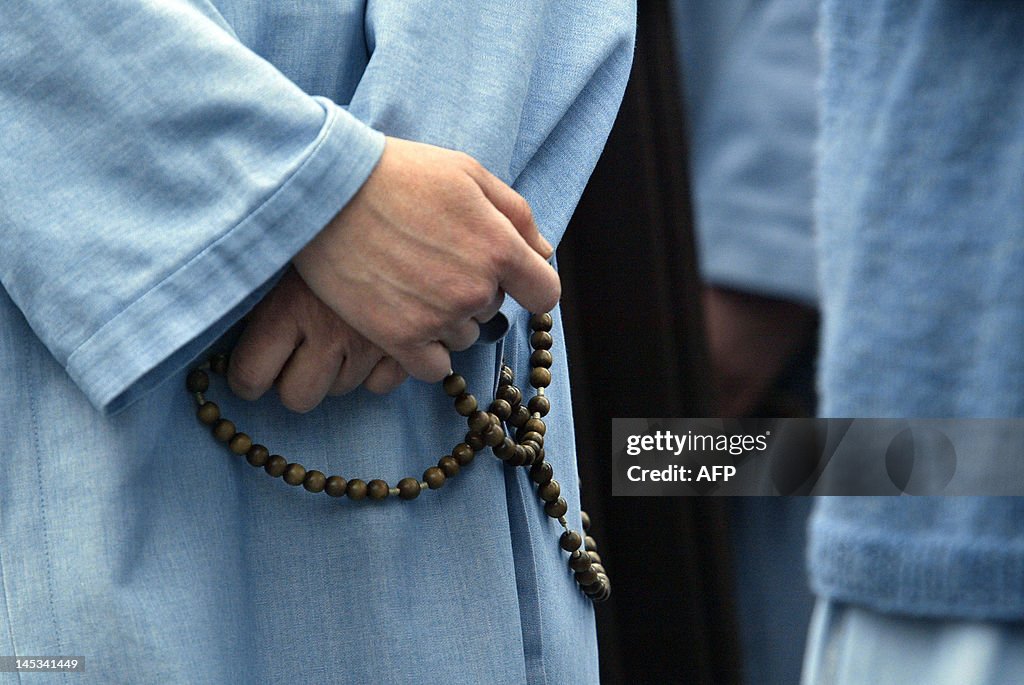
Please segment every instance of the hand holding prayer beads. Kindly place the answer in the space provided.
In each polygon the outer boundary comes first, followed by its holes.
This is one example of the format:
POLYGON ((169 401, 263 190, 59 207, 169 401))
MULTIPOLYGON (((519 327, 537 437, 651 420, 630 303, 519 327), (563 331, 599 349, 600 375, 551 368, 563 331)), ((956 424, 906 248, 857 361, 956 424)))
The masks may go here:
POLYGON ((384 480, 347 480, 339 475, 329 476, 272 454, 267 447, 256 443, 245 433, 237 431, 233 422, 221 416, 219 407, 204 397, 210 385, 207 370, 224 375, 228 366, 226 355, 215 355, 187 375, 186 385, 198 405, 197 418, 211 428, 214 438, 226 444, 231 452, 245 456, 250 465, 261 468, 272 477, 280 477, 291 486, 302 485, 307 491, 358 500, 381 500, 395 496, 403 500, 414 500, 425 489, 437 490, 472 462, 477 452, 489 446, 497 458, 510 467, 528 467, 546 515, 558 521, 564 530, 559 539, 559 547, 569 554, 568 565, 583 592, 595 602, 605 601, 610 595, 610 581, 597 553, 595 540, 589 535, 590 520, 586 512, 580 511, 584 536, 569 527, 565 516, 568 506, 545 454, 546 417, 551 406, 544 389, 551 384, 552 316, 546 313, 530 316, 531 348, 529 383, 537 392, 524 406, 522 391, 514 385, 514 374, 510 367, 502 365, 496 396, 486 411, 481 409, 462 376, 452 373, 442 381, 444 392, 453 399, 456 412, 466 418, 469 430, 464 439, 434 465, 427 468, 420 479, 405 476, 393 488, 384 480), (509 435, 507 427, 515 428, 515 438, 509 435))

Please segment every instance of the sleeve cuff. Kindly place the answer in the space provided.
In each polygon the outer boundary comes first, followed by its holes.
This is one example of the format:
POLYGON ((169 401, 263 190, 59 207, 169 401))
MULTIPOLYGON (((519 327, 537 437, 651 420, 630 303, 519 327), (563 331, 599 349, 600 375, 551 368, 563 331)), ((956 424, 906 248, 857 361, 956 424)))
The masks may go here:
POLYGON ((326 111, 325 123, 298 166, 264 202, 194 257, 116 315, 74 351, 67 360, 67 371, 95 406, 106 414, 116 414, 190 362, 254 305, 270 287, 276 274, 343 208, 369 176, 383 152, 385 138, 325 98, 315 98, 326 111))

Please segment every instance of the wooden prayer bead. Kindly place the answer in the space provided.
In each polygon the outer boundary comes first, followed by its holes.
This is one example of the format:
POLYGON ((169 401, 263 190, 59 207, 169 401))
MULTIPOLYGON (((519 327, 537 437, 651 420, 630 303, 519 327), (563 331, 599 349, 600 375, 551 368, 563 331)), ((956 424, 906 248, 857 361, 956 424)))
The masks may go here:
POLYGON ((584 571, 579 571, 575 573, 576 580, 583 586, 588 586, 597 582, 597 572, 592 569, 594 568, 589 568, 584 571))
POLYGON ((597 551, 593 550, 590 550, 586 552, 590 557, 593 563, 601 563, 601 558, 597 551))
POLYGON ((246 458, 249 464, 254 467, 261 467, 265 465, 269 458, 269 450, 264 445, 255 444, 250 447, 247 453, 246 458))
POLYGON ((453 448, 452 453, 453 458, 458 462, 460 466, 465 466, 472 462, 475 457, 475 452, 469 444, 465 443, 460 443, 453 448))
POLYGON ((531 369, 530 378, 530 384, 535 388, 545 388, 549 386, 552 380, 551 373, 547 368, 538 368, 531 369))
POLYGON ((246 454, 252 445, 252 440, 247 434, 240 432, 234 435, 229 442, 229 449, 236 454, 241 455, 246 454))
POLYGON ((553 318, 550 313, 540 313, 531 315, 529 326, 533 331, 550 331, 553 326, 553 318))
POLYGON ((570 554, 569 561, 569 567, 574 571, 582 571, 591 567, 591 561, 585 552, 577 549, 570 554))
POLYGON ((514 380, 514 376, 512 370, 507 366, 503 366, 500 373, 499 380, 499 385, 507 385, 512 384, 514 380))
POLYGON ((553 339, 549 332, 542 331, 537 331, 532 334, 530 340, 531 347, 536 350, 538 349, 549 350, 553 344, 553 339))
POLYGON ((467 387, 466 381, 461 375, 452 373, 443 380, 443 388, 445 393, 451 397, 457 397, 465 392, 467 387))
POLYGON ((399 497, 404 500, 409 500, 414 499, 421 493, 421 486, 419 481, 414 478, 407 477, 400 480, 397 485, 399 492, 399 497))
POLYGON ((211 401, 207 401, 199 407, 197 411, 197 416, 200 421, 207 425, 212 425, 220 419, 220 411, 218 405, 211 401))
POLYGON ((306 490, 312 493, 320 493, 325 489, 326 483, 326 476, 321 472, 317 470, 310 470, 305 475, 303 486, 306 490))
POLYGON ((438 489, 444 485, 446 478, 445 473, 437 466, 426 469, 423 475, 423 479, 428 485, 429 489, 438 489))
POLYGON ((552 366, 553 360, 553 356, 549 350, 536 350, 531 354, 530 361, 531 367, 548 369, 552 366))
POLYGON ((538 494, 542 500, 549 503, 557 500, 560 495, 560 485, 557 480, 552 480, 545 484, 538 487, 538 494))
POLYGON ((584 539, 585 549, 588 551, 596 551, 597 548, 595 539, 591 535, 586 535, 584 539))
POLYGON ((451 456, 444 456, 438 462, 438 467, 443 471, 445 476, 449 478, 453 477, 459 473, 460 469, 459 463, 451 456))
POLYGON ((538 414, 542 417, 547 415, 550 410, 550 402, 546 396, 539 396, 539 395, 531 398, 528 404, 528 407, 531 414, 538 414))
POLYGON ((501 443, 493 448, 495 456, 504 461, 508 459, 514 455, 516 450, 516 444, 510 438, 506 437, 501 443))
POLYGON ((514 386, 511 385, 500 388, 497 394, 497 398, 505 401, 513 408, 517 407, 522 402, 522 394, 520 390, 514 386))
POLYGON ((526 430, 519 439, 521 443, 533 441, 537 444, 538 449, 543 446, 544 438, 542 434, 536 431, 526 430))
POLYGON ((272 477, 279 477, 284 473, 287 466, 287 461, 282 455, 272 455, 267 461, 264 467, 265 472, 272 477))
POLYGON ((192 371, 187 375, 186 382, 186 386, 189 392, 206 392, 209 387, 209 377, 204 371, 197 369, 192 371))
POLYGON ((489 414, 478 410, 471 413, 468 418, 467 421, 469 428, 472 432, 481 433, 491 425, 491 419, 489 414))
POLYGON ((584 511, 581 510, 580 514, 581 516, 581 523, 584 531, 587 532, 589 531, 591 523, 589 515, 584 511))
POLYGON ((290 485, 297 486, 302 484, 306 475, 306 470, 301 464, 295 463, 289 463, 286 468, 283 475, 283 480, 290 485))
POLYGON ((559 518, 565 515, 568 509, 567 503, 563 498, 559 497, 558 499, 552 502, 547 502, 544 507, 545 513, 552 518, 559 518))
POLYGON ((493 447, 499 445, 506 437, 504 430, 496 425, 491 425, 481 434, 486 445, 493 447))
POLYGON ((469 431, 464 438, 464 442, 470 446, 476 453, 486 448, 486 444, 480 434, 469 431))
POLYGON ((345 496, 348 484, 345 478, 335 475, 326 479, 324 491, 331 497, 340 497, 345 496))
POLYGON ((381 479, 373 479, 367 483, 367 493, 370 498, 374 500, 384 500, 389 494, 390 489, 387 483, 381 479))
POLYGON ((510 418, 512 411, 511 405, 507 401, 500 399, 496 399, 491 404, 489 408, 489 412, 497 417, 501 420, 504 421, 510 418))
POLYGON ((581 535, 573 530, 566 530, 560 537, 559 544, 562 549, 570 553, 578 550, 582 543, 581 535))
POLYGON ((351 479, 347 485, 347 494, 350 499, 355 500, 361 500, 365 498, 367 494, 367 485, 362 479, 351 479))
POLYGON ((219 419, 213 426, 213 434, 216 439, 222 442, 228 442, 235 435, 236 429, 234 424, 232 421, 225 419, 219 419))
POLYGON ((513 410, 512 414, 508 420, 508 423, 515 427, 521 427, 525 425, 530 418, 530 411, 525 407, 520 405, 520 406, 513 410))
POLYGON ((553 473, 553 469, 549 462, 542 462, 536 463, 531 467, 530 474, 531 479, 538 485, 544 485, 552 480, 553 473))
POLYGON ((458 413, 463 416, 468 416, 472 413, 477 410, 478 406, 476 398, 471 394, 462 393, 455 400, 455 408, 458 413))
POLYGON ((527 420, 522 427, 526 432, 536 432, 542 436, 546 435, 546 423, 541 419, 532 417, 527 419, 527 420))

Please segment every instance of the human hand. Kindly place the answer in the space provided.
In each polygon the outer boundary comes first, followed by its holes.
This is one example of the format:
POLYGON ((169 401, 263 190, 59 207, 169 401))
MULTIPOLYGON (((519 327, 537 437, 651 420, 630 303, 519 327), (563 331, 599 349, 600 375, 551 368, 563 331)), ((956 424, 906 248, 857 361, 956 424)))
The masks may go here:
POLYGON ((383 394, 397 387, 407 376, 400 366, 341 319, 315 295, 292 268, 281 279, 251 312, 245 329, 230 357, 227 378, 233 392, 244 399, 256 400, 275 384, 283 404, 293 411, 306 412, 317 406, 326 394, 344 394, 363 384, 372 391, 383 394))
POLYGON ((424 381, 440 381, 451 369, 449 351, 466 349, 479 337, 479 323, 496 315, 505 290, 530 311, 549 311, 561 295, 558 275, 546 261, 554 251, 536 228, 527 202, 468 155, 429 145, 389 137, 379 164, 359 192, 319 235, 292 260, 311 290, 338 315, 412 375, 424 381))

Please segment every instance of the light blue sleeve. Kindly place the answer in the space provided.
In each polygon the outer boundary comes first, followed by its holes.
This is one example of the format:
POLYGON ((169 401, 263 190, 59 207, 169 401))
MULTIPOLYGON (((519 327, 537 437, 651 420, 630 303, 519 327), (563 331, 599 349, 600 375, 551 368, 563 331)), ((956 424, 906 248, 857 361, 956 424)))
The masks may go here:
POLYGON ((180 368, 231 325, 261 296, 276 273, 341 209, 368 176, 383 150, 383 136, 328 100, 307 95, 272 66, 242 45, 212 8, 200 0, 121 0, 79 3, 30 0, 0 3, 0 281, 38 336, 98 409, 116 412, 180 368))
POLYGON ((700 266, 703 278, 713 284, 813 305, 817 300, 817 277, 813 227, 813 182, 817 131, 816 86, 820 62, 815 37, 818 13, 818 0, 673 0, 672 7, 680 70, 684 87, 689 139, 693 203, 700 266))
MULTIPOLYGON (((632 61, 635 26, 635 0, 567 0, 504 0, 409 2, 402 0, 375 0, 368 3, 366 22, 371 59, 349 107, 352 114, 385 133, 467 152, 528 199, 540 230, 553 245, 557 245, 602 149, 618 109, 632 61)), ((499 338, 522 309, 509 297, 500 316, 482 331, 484 341, 499 338)))

